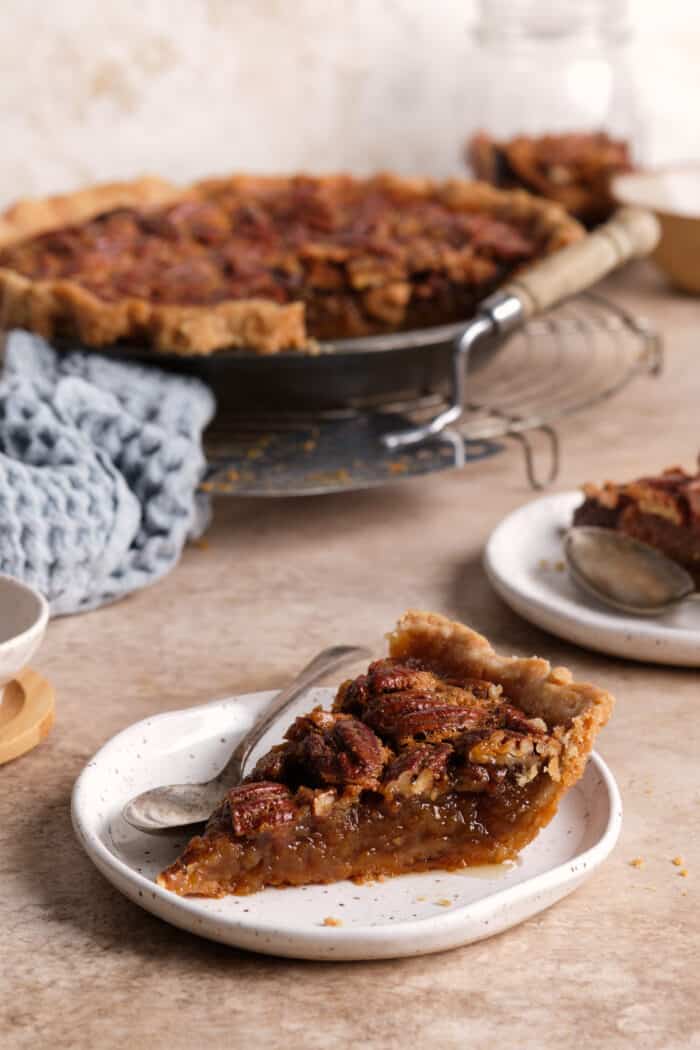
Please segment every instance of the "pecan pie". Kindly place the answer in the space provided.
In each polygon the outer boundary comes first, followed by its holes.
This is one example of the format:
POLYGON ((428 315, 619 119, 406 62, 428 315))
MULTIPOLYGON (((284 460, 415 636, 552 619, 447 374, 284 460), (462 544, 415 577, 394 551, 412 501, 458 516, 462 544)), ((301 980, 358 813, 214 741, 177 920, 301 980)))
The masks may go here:
POLYGON ((581 228, 558 206, 517 191, 499 191, 487 185, 459 180, 439 183, 384 174, 361 180, 349 176, 233 177, 201 181, 182 191, 155 178, 101 187, 45 201, 20 203, 0 217, 0 320, 5 327, 25 327, 47 336, 77 337, 86 345, 97 347, 128 340, 163 351, 193 354, 240 346, 266 354, 288 349, 313 350, 316 342, 450 322, 468 317, 480 300, 517 269, 581 236, 581 228))
POLYGON ((612 176, 632 169, 629 147, 625 141, 613 139, 604 132, 550 134, 537 137, 521 135, 506 141, 497 141, 481 131, 467 144, 467 159, 476 176, 502 187, 520 187, 560 203, 573 215, 589 227, 610 217, 615 205, 609 188, 612 176))
POLYGON ((453 869, 513 858, 553 816, 563 792, 580 778, 596 734, 609 717, 613 698, 593 686, 574 682, 566 668, 553 669, 545 659, 500 657, 482 636, 437 614, 406 612, 390 636, 389 656, 372 664, 366 674, 341 685, 331 711, 318 708, 294 721, 282 742, 264 756, 243 784, 230 790, 208 822, 203 834, 191 840, 182 856, 159 876, 158 884, 182 895, 217 896, 252 893, 264 887, 324 883, 346 878, 357 880, 434 869, 453 869))
POLYGON ((700 587, 700 472, 691 475, 681 467, 672 467, 655 476, 641 478, 626 484, 604 483, 601 487, 590 483, 583 487, 584 501, 574 512, 573 525, 591 525, 619 530, 662 551, 666 555, 686 568, 700 587))

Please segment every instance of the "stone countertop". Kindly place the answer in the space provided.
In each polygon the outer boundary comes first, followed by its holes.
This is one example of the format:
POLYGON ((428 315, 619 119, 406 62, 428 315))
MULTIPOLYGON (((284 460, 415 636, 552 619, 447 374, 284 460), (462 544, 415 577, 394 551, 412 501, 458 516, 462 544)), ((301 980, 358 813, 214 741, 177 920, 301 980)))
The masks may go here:
MULTIPOLYGON (((49 739, 32 753, 0 769, 0 856, 3 944, 0 956, 0 1043, 4 1049, 247 1047, 316 1050, 356 1045, 392 1050, 408 1044, 491 1050, 501 1044, 541 1049, 570 1045, 572 1032, 594 1047, 690 1048, 699 1046, 700 877, 699 673, 619 661, 565 644, 519 619, 492 593, 481 566, 481 550, 490 531, 504 515, 531 497, 517 447, 455 473, 397 484, 390 490, 282 501, 220 500, 204 546, 188 548, 178 568, 161 583, 105 610, 53 622, 34 666, 52 679, 57 691, 57 723, 49 739), (74 779, 93 752, 114 733, 146 715, 227 694, 280 686, 316 649, 337 640, 376 644, 398 615, 409 606, 432 608, 472 624, 505 651, 542 654, 617 694, 617 710, 599 744, 618 779, 626 807, 622 838, 612 857, 582 888, 544 913, 493 939, 438 955, 400 961, 335 964, 296 962, 256 956, 197 939, 136 908, 108 884, 79 849, 69 823, 69 798, 74 779), (671 862, 677 854, 684 858, 687 878, 671 862)), ((638 267, 605 287, 614 298, 651 318, 666 336, 667 366, 660 379, 640 379, 615 399, 559 426, 564 455, 557 488, 568 489, 589 478, 632 476, 678 462, 692 465, 699 443, 698 301, 671 294, 649 267, 638 267)))

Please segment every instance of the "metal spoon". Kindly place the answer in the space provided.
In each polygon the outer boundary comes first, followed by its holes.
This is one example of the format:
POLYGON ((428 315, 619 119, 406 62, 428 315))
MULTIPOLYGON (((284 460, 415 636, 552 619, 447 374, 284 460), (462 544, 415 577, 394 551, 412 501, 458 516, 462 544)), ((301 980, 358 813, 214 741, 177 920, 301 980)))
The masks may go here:
POLYGON ((658 615, 667 611, 683 600, 690 598, 699 599, 700 595, 690 574, 681 566, 653 547, 615 530, 591 526, 575 526, 567 532, 564 541, 565 556, 573 579, 584 589, 604 603, 622 611, 642 616, 658 615))
POLYGON ((371 657, 371 652, 367 648, 351 646, 334 646, 320 652, 274 700, 258 721, 240 741, 226 764, 215 778, 207 782, 164 786, 146 791, 129 801, 123 808, 122 815, 129 824, 143 831, 151 832, 180 827, 207 820, 228 789, 241 782, 244 776, 246 763, 253 749, 276 718, 284 709, 326 674, 350 662, 371 657))

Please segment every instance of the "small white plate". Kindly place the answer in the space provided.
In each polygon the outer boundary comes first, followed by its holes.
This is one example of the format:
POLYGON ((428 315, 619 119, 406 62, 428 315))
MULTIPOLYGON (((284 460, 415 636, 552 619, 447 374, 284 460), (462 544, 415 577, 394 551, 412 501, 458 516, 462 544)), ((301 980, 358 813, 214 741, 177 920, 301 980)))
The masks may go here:
MULTIPOLYGON (((524 852, 516 865, 454 873, 440 872, 405 876, 359 886, 345 880, 331 885, 267 890, 246 897, 232 896, 219 900, 183 899, 155 885, 155 875, 175 858, 187 839, 184 833, 151 837, 128 826, 120 816, 124 803, 135 794, 159 784, 209 779, 222 765, 240 736, 274 697, 274 691, 246 695, 156 716, 126 729, 107 743, 84 769, 73 791, 72 816, 77 837, 99 870, 131 900, 176 926, 223 943, 270 954, 309 959, 347 960, 389 958, 435 952, 488 937, 521 922, 571 892, 610 854, 621 827, 621 802, 614 779, 602 760, 594 754, 580 783, 566 794, 555 819, 524 852), (324 925, 324 919, 339 920, 343 925, 324 925)), ((301 698, 288 714, 300 713, 317 703, 330 704, 334 692, 329 689, 317 689, 301 698)), ((279 739, 290 719, 286 717, 259 744, 263 750, 279 739)))
POLYGON ((691 667, 700 666, 700 603, 686 602, 660 617, 635 617, 609 608, 577 587, 564 566, 563 533, 570 526, 574 510, 582 501, 580 492, 568 492, 545 497, 529 503, 507 516, 492 533, 485 550, 485 569, 493 586, 512 609, 529 621, 564 639, 595 650, 640 661, 691 667))

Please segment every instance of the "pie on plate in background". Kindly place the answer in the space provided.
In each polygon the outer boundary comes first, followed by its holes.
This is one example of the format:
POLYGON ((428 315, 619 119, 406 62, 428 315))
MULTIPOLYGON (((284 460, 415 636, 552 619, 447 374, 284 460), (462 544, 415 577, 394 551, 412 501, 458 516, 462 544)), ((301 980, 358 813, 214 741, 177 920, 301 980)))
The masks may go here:
POLYGON ((368 673, 341 685, 331 711, 318 708, 296 719, 281 743, 264 755, 245 782, 229 791, 200 836, 193 838, 179 859, 160 874, 158 884, 182 896, 217 897, 253 893, 267 886, 295 886, 348 879, 363 880, 404 873, 441 869, 451 870, 513 859, 555 815, 561 796, 582 777, 596 734, 609 718, 613 702, 608 692, 573 680, 570 672, 538 658, 500 657, 481 634, 436 614, 406 612, 390 636, 389 657, 371 664, 368 673))
POLYGON ((23 327, 49 338, 64 337, 94 348, 123 342, 187 356, 240 346, 263 354, 289 350, 314 351, 318 342, 444 324, 469 318, 480 301, 517 270, 583 236, 583 230, 559 205, 518 190, 498 190, 488 184, 455 179, 442 183, 383 174, 363 179, 347 176, 235 176, 201 181, 183 190, 157 177, 94 187, 61 197, 19 202, 0 217, 0 319, 4 328, 23 327))
POLYGON ((584 502, 574 511, 573 524, 615 529, 656 548, 685 568, 700 588, 700 471, 692 475, 681 467, 671 467, 659 474, 620 484, 607 482, 600 486, 588 483, 584 488, 584 502))
POLYGON ((591 132, 568 132, 535 136, 519 135, 507 140, 496 140, 483 131, 474 135, 466 146, 466 160, 476 176, 502 188, 519 187, 558 202, 571 214, 589 227, 609 219, 616 206, 611 184, 614 176, 632 170, 630 148, 626 141, 613 138, 603 131, 591 132))

